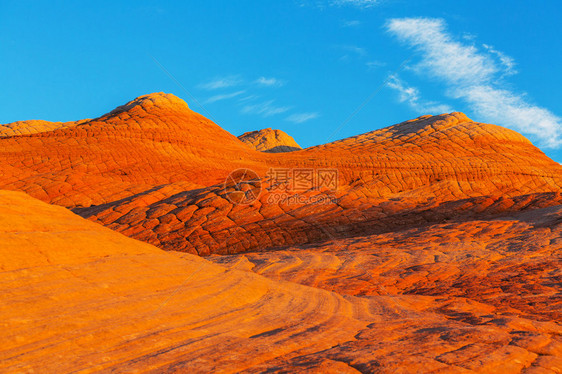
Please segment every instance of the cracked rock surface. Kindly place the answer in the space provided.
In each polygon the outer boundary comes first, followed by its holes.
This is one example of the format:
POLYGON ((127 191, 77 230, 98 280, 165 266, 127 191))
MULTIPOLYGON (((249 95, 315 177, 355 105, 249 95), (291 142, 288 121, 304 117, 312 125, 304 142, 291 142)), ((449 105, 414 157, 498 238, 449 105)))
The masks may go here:
POLYGON ((190 110, 185 102, 170 94, 150 94, 136 99, 103 116, 69 127, 0 139, 0 188, 23 191, 44 201, 69 208, 78 214, 132 237, 168 250, 176 250, 202 255, 232 253, 386 232, 422 225, 559 205, 562 182, 562 167, 547 157, 520 134, 498 126, 473 122, 461 113, 427 116, 347 139, 288 153, 266 153, 253 150, 209 120, 190 110), (299 191, 279 191, 267 176, 270 170, 325 170, 338 170, 337 190, 310 188, 299 191), (242 168, 253 170, 261 179, 261 192, 256 200, 247 205, 234 205, 225 193, 224 182, 232 171, 242 168), (278 199, 280 192, 288 196, 321 203, 310 204, 292 203, 290 199, 278 199))
MULTIPOLYGON (((351 247, 343 253, 326 245, 317 251, 290 249, 265 257, 260 254, 216 257, 217 264, 187 253, 166 252, 83 219, 62 208, 49 205, 18 192, 2 191, 0 195, 0 268, 2 327, 1 331, 0 368, 1 372, 95 372, 130 371, 153 372, 314 372, 318 373, 397 372, 477 372, 528 373, 559 372, 562 353, 559 298, 556 306, 556 282, 560 283, 560 267, 547 261, 548 253, 526 261, 532 249, 523 250, 518 263, 500 258, 501 251, 493 247, 479 255, 491 261, 479 274, 490 277, 487 288, 467 270, 475 264, 458 245, 436 242, 435 249, 392 246, 390 236, 340 244, 351 247), (522 293, 505 278, 526 277, 522 293), (424 257, 425 269, 411 269, 417 258, 424 257), (443 292, 450 282, 457 293, 443 292), (425 285, 413 292, 417 282, 425 285), (342 278, 333 284, 337 272, 342 278), (512 301, 507 295, 518 292, 512 301), (388 268, 389 260, 397 264, 388 268)), ((468 246, 477 253, 478 239, 487 238, 487 223, 470 224, 474 232, 480 232, 468 246)), ((520 218, 529 225, 539 225, 557 217, 551 208, 546 219, 528 215, 520 218)), ((413 240, 430 234, 424 231, 405 234, 413 240)), ((450 226, 431 230, 445 238, 450 226)))
MULTIPOLYGON (((22 121, 0 126, 0 236, 1 331, 0 372, 126 372, 224 372, 411 373, 415 372, 470 373, 562 373, 562 168, 518 133, 498 126, 474 122, 461 113, 424 116, 376 131, 307 149, 276 153, 250 146, 192 110, 174 95, 159 93, 140 97, 100 117, 73 122, 22 121), (337 186, 285 190, 270 174, 276 170, 337 170, 337 186), (236 169, 252 170, 259 194, 245 204, 236 204, 224 183, 236 169)), ((286 182, 297 185, 293 174, 286 182)))

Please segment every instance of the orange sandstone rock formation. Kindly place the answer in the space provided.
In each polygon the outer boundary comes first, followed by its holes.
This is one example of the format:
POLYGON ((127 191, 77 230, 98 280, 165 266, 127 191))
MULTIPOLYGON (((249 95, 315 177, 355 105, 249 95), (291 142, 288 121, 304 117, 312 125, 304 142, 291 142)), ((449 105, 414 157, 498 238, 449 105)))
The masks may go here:
POLYGON ((284 251, 224 257, 211 256, 225 267, 193 255, 163 251, 87 221, 60 207, 48 205, 19 192, 0 191, 0 310, 1 324, 0 371, 9 373, 32 372, 286 372, 341 373, 449 372, 558 373, 562 362, 562 328, 559 323, 560 237, 562 211, 560 207, 531 211, 500 220, 466 222, 336 243, 345 247, 293 248, 284 251), (507 237, 502 245, 498 235, 507 237), (519 261, 510 258, 517 252, 519 261), (479 274, 488 280, 474 278, 479 274))
POLYGON ((98 118, 68 123, 25 121, 0 126, 0 189, 27 192, 0 191, 0 342, 0 372, 241 372, 384 373, 419 372, 557 373, 562 369, 562 255, 562 169, 520 134, 498 126, 473 122, 462 113, 421 117, 376 131, 295 152, 276 153, 259 151, 260 135, 254 149, 195 112, 176 96, 159 93, 140 97, 98 118), (337 184, 303 187, 299 175, 308 170, 318 179, 321 171, 337 171, 337 184), (280 183, 277 173, 290 176, 280 183))
POLYGON ((559 204, 562 169, 518 133, 498 126, 473 122, 461 113, 422 117, 368 133, 296 152, 282 153, 260 152, 250 149, 238 139, 204 117, 190 110, 185 102, 170 94, 150 94, 136 99, 105 115, 76 126, 38 133, 0 139, 0 188, 23 191, 44 201, 73 209, 76 213, 130 236, 169 250, 177 250, 206 255, 213 253, 232 253, 349 238, 361 235, 383 233, 453 220, 460 221, 483 215, 491 217, 502 213, 546 207, 559 204), (338 169, 338 185, 335 191, 310 188, 302 191, 287 191, 281 200, 268 172, 278 169, 293 170, 338 169), (236 205, 229 198, 224 183, 231 171, 242 168, 251 169, 261 177, 262 193, 249 205, 236 205), (287 196, 306 201, 328 202, 321 204, 294 204, 287 196))
POLYGON ((251 148, 259 151, 276 153, 281 152, 288 152, 302 149, 291 136, 280 130, 274 130, 270 128, 265 128, 267 129, 258 130, 245 133, 237 137, 243 142, 249 145, 251 148))
POLYGON ((89 121, 88 119, 72 122, 52 122, 41 120, 35 120, 19 121, 3 125, 0 125, 0 138, 20 135, 33 134, 50 131, 61 128, 66 128, 76 126, 89 121))

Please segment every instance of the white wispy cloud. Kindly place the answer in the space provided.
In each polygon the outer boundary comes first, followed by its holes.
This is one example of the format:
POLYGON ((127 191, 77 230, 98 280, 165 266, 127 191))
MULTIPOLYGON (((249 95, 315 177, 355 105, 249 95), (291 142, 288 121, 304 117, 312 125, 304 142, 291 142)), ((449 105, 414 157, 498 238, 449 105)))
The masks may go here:
POLYGON ((381 0, 332 0, 330 4, 340 6, 349 5, 361 8, 368 8, 379 4, 381 0))
POLYGON ((360 58, 362 58, 367 55, 367 51, 363 48, 355 45, 335 45, 337 46, 333 46, 344 53, 344 54, 340 56, 339 60, 344 61, 349 61, 353 59, 360 58))
POLYGON ((245 90, 240 90, 242 91, 231 92, 233 93, 215 95, 211 97, 210 97, 203 103, 213 103, 215 102, 224 100, 234 98, 246 92, 245 90))
POLYGON ((234 75, 230 75, 232 76, 218 77, 208 82, 202 83, 197 87, 207 90, 213 90, 232 87, 240 85, 243 82, 240 76, 234 75))
POLYGON ((286 83, 285 82, 279 79, 271 77, 272 78, 267 78, 262 76, 258 78, 255 82, 257 84, 263 86, 278 87, 282 86, 286 83))
POLYGON ((267 117, 283 113, 287 111, 292 108, 285 106, 274 106, 274 100, 270 100, 262 103, 257 104, 245 105, 241 110, 242 113, 251 114, 257 114, 262 116, 267 117))
POLYGON ((439 79, 446 84, 446 94, 466 101, 472 110, 487 121, 508 127, 533 136, 546 147, 555 147, 561 144, 562 119, 548 110, 528 102, 524 93, 517 93, 503 86, 501 77, 514 73, 514 61, 497 50, 484 47, 482 51, 474 46, 458 41, 447 30, 444 20, 427 18, 403 18, 389 20, 386 26, 388 31, 421 53, 421 59, 414 67, 418 73, 439 79))
POLYGON ((348 6, 357 8, 362 9, 366 9, 382 4, 380 3, 391 1, 389 0, 295 0, 298 6, 303 7, 313 7, 324 10, 328 7, 339 7, 348 6))
POLYGON ((361 21, 357 20, 346 20, 342 22, 342 26, 345 27, 356 27, 361 25, 361 21))
POLYGON ((376 69, 381 67, 386 66, 386 63, 381 61, 375 60, 371 61, 366 62, 366 66, 371 70, 376 69))
POLYGON ((359 56, 363 56, 366 55, 366 51, 364 48, 353 45, 341 45, 337 47, 341 49, 341 50, 355 54, 359 56))
POLYGON ((291 122, 298 123, 303 123, 305 122, 319 117, 319 114, 316 112, 309 112, 305 113, 299 113, 293 114, 287 117, 286 120, 291 122))
POLYGON ((481 45, 492 54, 494 54, 499 60, 501 64, 504 68, 504 75, 512 75, 517 74, 517 72, 515 68, 515 62, 513 58, 509 56, 508 56, 502 52, 497 50, 493 47, 489 45, 485 44, 481 45))
POLYGON ((420 115, 427 114, 440 114, 454 111, 447 105, 429 101, 423 101, 418 88, 411 86, 406 83, 395 74, 392 75, 387 83, 387 86, 397 91, 399 95, 399 101, 407 104, 420 115))
MULTIPOLYGON (((230 75, 228 76, 219 77, 207 82, 201 83, 198 87, 209 91, 220 90, 216 94, 206 99, 203 103, 208 104, 230 99, 234 99, 234 103, 239 109, 241 113, 257 115, 264 117, 268 117, 285 113, 291 110, 292 106, 285 106, 277 105, 274 100, 268 100, 263 97, 260 101, 260 96, 252 93, 251 90, 256 88, 256 86, 269 87, 282 87, 286 82, 278 78, 272 77, 261 76, 254 80, 244 79, 239 75, 230 75), (235 87, 236 86, 240 87, 237 91, 229 92, 224 92, 224 89, 235 87)), ((315 112, 304 112, 290 115, 284 119, 291 122, 302 123, 316 118, 320 115, 315 112)), ((365 53, 361 48, 350 46, 344 46, 357 53, 365 53)))
POLYGON ((249 95, 239 98, 238 101, 239 102, 241 103, 251 101, 259 98, 260 97, 259 95, 249 94, 249 95))

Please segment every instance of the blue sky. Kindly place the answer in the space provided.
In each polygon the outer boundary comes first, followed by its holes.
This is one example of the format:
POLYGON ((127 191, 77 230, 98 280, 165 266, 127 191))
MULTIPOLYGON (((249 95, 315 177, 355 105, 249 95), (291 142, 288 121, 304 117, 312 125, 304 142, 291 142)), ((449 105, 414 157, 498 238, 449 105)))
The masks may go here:
POLYGON ((98 116, 135 97, 152 92, 164 91, 181 97, 196 111, 209 116, 234 135, 265 127, 282 129, 293 136, 302 146, 309 146, 377 129, 425 114, 460 111, 477 121, 499 124, 521 132, 558 162, 562 161, 562 109, 559 96, 562 85, 561 5, 558 1, 543 1, 315 0, 259 1, 82 1, 76 2, 0 1, 0 124, 25 119, 65 121, 98 116))

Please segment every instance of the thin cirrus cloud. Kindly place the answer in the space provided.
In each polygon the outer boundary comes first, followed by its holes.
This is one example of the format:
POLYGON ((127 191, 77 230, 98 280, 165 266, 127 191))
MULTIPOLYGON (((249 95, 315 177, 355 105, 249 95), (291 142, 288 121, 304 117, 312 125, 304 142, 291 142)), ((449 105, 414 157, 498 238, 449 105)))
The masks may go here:
POLYGON ((456 39, 447 31, 444 19, 418 18, 390 19, 386 25, 386 30, 421 54, 421 59, 413 68, 421 75, 437 78, 446 84, 446 94, 454 98, 464 100, 475 113, 487 121, 511 128, 534 137, 545 147, 553 148, 562 144, 560 135, 562 128, 562 120, 547 109, 535 105, 527 101, 524 93, 514 92, 502 83, 502 77, 515 73, 513 59, 492 47, 484 46, 482 51, 473 45, 464 44, 456 39))
POLYGON ((296 113, 291 115, 286 118, 287 121, 295 123, 300 124, 319 117, 319 114, 316 112, 310 112, 306 113, 296 113))
MULTIPOLYGON (((223 90, 237 86, 244 89, 239 89, 238 91, 222 93, 219 91, 217 94, 206 99, 204 103, 208 104, 231 99, 235 99, 235 105, 239 107, 240 113, 247 114, 258 115, 265 118, 285 113, 293 108, 290 106, 282 106, 276 105, 275 100, 268 100, 260 102, 256 102, 259 96, 247 92, 248 89, 258 86, 265 87, 280 87, 284 85, 286 81, 273 77, 269 77, 261 76, 254 80, 246 80, 238 75, 233 75, 229 76, 219 77, 208 82, 202 83, 198 87, 207 91, 223 90)), ((296 113, 288 116, 285 120, 296 123, 302 123, 318 117, 318 113, 314 112, 296 113)))
POLYGON ((271 78, 267 78, 262 76, 255 80, 255 83, 261 86, 276 87, 284 86, 285 82, 279 79, 272 77, 271 78))
POLYGON ((399 78, 397 74, 393 74, 388 79, 387 86, 397 91, 399 95, 399 101, 402 102, 407 103, 412 109, 420 114, 439 114, 454 111, 447 105, 429 101, 423 101, 418 88, 409 85, 401 79, 399 78))
POLYGON ((207 90, 214 90, 233 87, 238 86, 244 82, 239 76, 231 75, 232 76, 218 77, 208 82, 202 83, 197 87, 207 90))
POLYGON ((342 22, 342 26, 345 27, 357 27, 361 25, 361 21, 357 20, 346 20, 342 22))
POLYGON ((386 66, 386 63, 381 61, 375 60, 371 61, 366 62, 366 65, 369 70, 373 70, 378 68, 386 66))
POLYGON ((256 104, 245 105, 241 110, 242 113, 249 114, 255 114, 260 115, 264 117, 268 117, 279 114, 283 113, 292 108, 284 105, 284 107, 274 105, 274 100, 270 100, 265 102, 256 104))
POLYGON ((381 0, 332 0, 330 4, 332 5, 341 6, 349 5, 354 6, 360 8, 368 8, 379 4, 381 0))
POLYGON ((362 58, 367 55, 367 53, 365 49, 361 47, 353 45, 337 45, 339 46, 335 46, 338 50, 344 53, 344 54, 339 57, 340 62, 341 61, 346 61, 346 62, 356 58, 362 58))
POLYGON ((485 44, 481 45, 491 53, 497 56, 497 57, 504 68, 504 75, 512 75, 517 74, 517 72, 515 68, 515 63, 514 59, 500 51, 497 50, 493 47, 489 45, 485 44))
POLYGON ((364 56, 367 54, 365 49, 364 48, 353 45, 342 45, 338 46, 338 48, 346 52, 348 52, 354 54, 358 56, 364 56))
POLYGON ((205 103, 212 103, 220 101, 234 98, 239 96, 245 93, 247 91, 243 90, 239 90, 241 91, 231 92, 233 93, 215 95, 205 100, 205 103))

